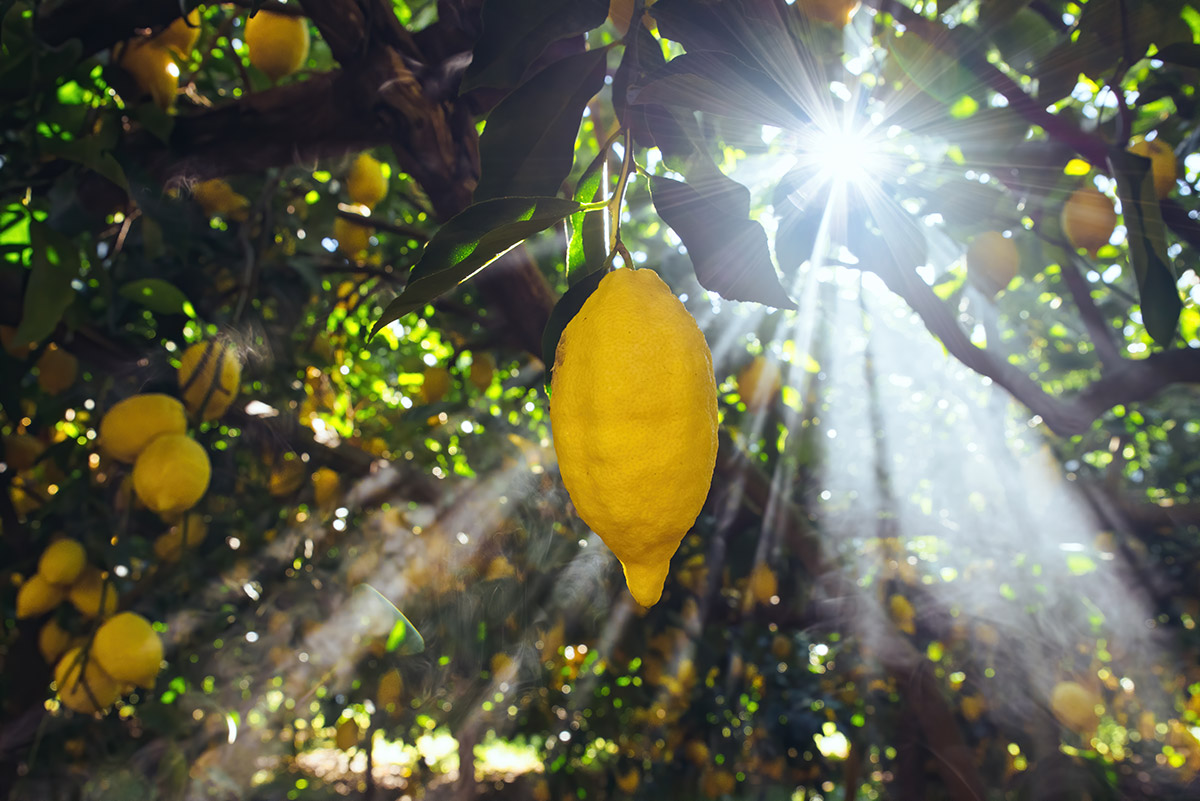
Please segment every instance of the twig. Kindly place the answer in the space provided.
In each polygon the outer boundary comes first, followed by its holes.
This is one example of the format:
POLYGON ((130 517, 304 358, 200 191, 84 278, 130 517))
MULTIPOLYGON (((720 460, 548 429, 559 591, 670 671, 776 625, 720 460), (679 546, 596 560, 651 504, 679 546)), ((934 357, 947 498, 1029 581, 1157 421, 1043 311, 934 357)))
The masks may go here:
POLYGON ((374 228, 405 236, 421 243, 427 242, 429 238, 425 232, 417 228, 403 224, 391 222, 383 218, 369 215, 363 215, 353 212, 337 209, 338 216, 361 226, 374 228))

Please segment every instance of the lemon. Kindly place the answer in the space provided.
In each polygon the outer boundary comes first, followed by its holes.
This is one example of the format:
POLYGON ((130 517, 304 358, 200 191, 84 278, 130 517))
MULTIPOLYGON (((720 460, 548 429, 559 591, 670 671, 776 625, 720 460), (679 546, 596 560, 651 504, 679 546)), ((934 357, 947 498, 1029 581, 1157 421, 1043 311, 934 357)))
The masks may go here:
POLYGON ((28 343, 16 344, 15 340, 17 329, 11 326, 4 325, 0 325, 0 342, 8 353, 18 359, 24 359, 28 357, 36 343, 28 343))
POLYGON ((144 393, 129 397, 118 402, 111 407, 101 420, 99 430, 99 445, 106 453, 119 461, 131 463, 152 440, 163 434, 184 434, 187 429, 187 417, 182 403, 174 397, 158 393, 144 393))
POLYGON ((193 344, 182 354, 177 376, 179 387, 189 414, 197 415, 203 420, 214 420, 220 418, 227 410, 237 395, 241 376, 242 364, 235 347, 231 344, 222 345, 217 340, 193 344))
POLYGON ((770 405, 780 392, 782 385, 782 374, 778 363, 760 354, 743 368, 737 378, 738 393, 749 410, 760 410, 770 405))
POLYGON ((481 392, 486 391, 491 384, 495 371, 495 363, 493 357, 487 353, 474 354, 468 377, 472 385, 481 392))
POLYGON ((167 110, 173 106, 178 92, 179 69, 168 50, 149 40, 130 40, 121 50, 118 63, 133 79, 142 94, 149 95, 160 108, 167 110))
POLYGON ((89 618, 106 618, 116 610, 118 600, 115 587, 105 580, 105 576, 99 569, 90 566, 85 568, 68 592, 67 597, 80 613, 89 618))
POLYGON ((278 14, 261 10, 246 20, 244 39, 249 51, 249 62, 264 73, 273 81, 296 72, 303 64, 309 52, 310 36, 307 20, 302 17, 278 14))
POLYGON ((898 594, 893 594, 889 600, 889 607, 892 619, 900 630, 910 635, 915 634, 915 609, 907 598, 898 594))
POLYGON ((1176 157, 1170 145, 1160 138, 1147 141, 1143 136, 1132 139, 1128 151, 1151 160, 1151 168, 1155 193, 1158 198, 1166 197, 1176 185, 1178 172, 1178 165, 1176 157))
POLYGON ((770 604, 772 598, 778 595, 778 584, 776 576, 769 566, 764 563, 759 563, 753 570, 749 578, 748 587, 751 597, 758 603, 764 605, 770 604))
POLYGON ((168 531, 156 538, 153 547, 155 555, 164 562, 174 562, 179 560, 185 550, 192 550, 203 541, 207 532, 207 525, 203 515, 196 513, 190 513, 179 522, 171 526, 168 531))
POLYGON ((40 387, 50 395, 59 395, 74 384, 78 373, 78 361, 76 357, 52 343, 47 348, 37 362, 38 376, 37 380, 40 387))
POLYGON ((616 786, 623 792, 630 795, 636 791, 640 783, 640 771, 635 767, 631 767, 626 773, 616 775, 616 786))
POLYGON ((393 668, 386 672, 380 677, 377 695, 378 708, 390 713, 398 711, 403 691, 403 679, 398 669, 393 668))
POLYGON ((38 638, 38 646, 40 652, 47 664, 53 664, 70 647, 72 636, 59 625, 56 620, 51 619, 42 626, 38 638))
POLYGON ((361 734, 358 724, 352 719, 349 718, 342 721, 338 726, 336 730, 335 743, 337 748, 343 751, 347 751, 354 747, 358 744, 361 734))
POLYGON ((374 207, 387 195, 388 181, 383 172, 381 163, 369 154, 361 153, 356 158, 351 167, 346 182, 348 196, 353 203, 364 205, 369 209, 374 207))
POLYGON ((45 550, 39 560, 38 574, 51 583, 61 586, 69 586, 78 579, 86 564, 86 554, 84 548, 76 539, 64 538, 51 543, 45 550))
POLYGON ((685 744, 684 754, 687 760, 698 767, 702 767, 708 764, 711 756, 710 751, 706 744, 699 740, 692 740, 685 744))
POLYGON ((1102 702, 1096 694, 1075 681, 1061 681, 1054 686, 1050 699, 1051 710, 1056 718, 1066 727, 1080 734, 1087 734, 1095 729, 1099 721, 1096 709, 1102 702))
POLYGON ((1087 186, 1077 190, 1070 195, 1063 208, 1061 215, 1061 223, 1064 234, 1073 247, 1082 248, 1093 255, 1101 246, 1108 243, 1116 224, 1117 217, 1112 201, 1095 187, 1087 186))
POLYGON ((181 58, 186 58, 196 46, 200 33, 201 13, 199 8, 195 8, 188 14, 175 20, 153 39, 152 43, 158 47, 172 51, 181 58))
POLYGON ((249 200, 244 196, 236 192, 225 179, 216 178, 198 182, 191 187, 192 195, 208 217, 220 216, 243 222, 248 218, 249 200))
POLYGON ((294 493, 302 484, 307 473, 307 468, 304 462, 292 454, 287 454, 282 462, 273 467, 269 478, 268 489, 272 496, 281 497, 294 493))
POLYGON ((981 234, 973 240, 967 251, 966 258, 968 274, 981 290, 992 296, 1005 289, 1017 274, 1019 267, 1019 253, 1013 240, 996 231, 989 231, 981 234))
POLYGON ((860 6, 859 0, 802 0, 799 4, 802 11, 809 17, 816 20, 829 23, 841 28, 848 24, 860 6))
POLYGON ((736 777, 727 770, 710 768, 703 772, 700 781, 700 788, 703 795, 710 798, 716 798, 733 792, 736 787, 736 777))
POLYGON ((333 237, 338 243, 337 250, 348 259, 354 260, 369 246, 373 228, 356 223, 343 217, 339 217, 334 220, 333 237))
POLYGON ((35 437, 27 434, 12 434, 4 437, 4 461, 10 470, 17 471, 23 471, 32 468, 45 450, 45 445, 35 437))
POLYGON ((162 515, 184 512, 196 505, 207 490, 211 475, 211 467, 207 453, 199 443, 184 434, 165 434, 152 441, 137 458, 133 470, 134 492, 146 507, 162 515))
POLYGON ((447 369, 443 367, 430 367, 425 370, 421 387, 421 398, 425 404, 435 403, 443 399, 451 387, 451 377, 447 369))
POLYGON ((96 632, 91 651, 91 655, 108 675, 122 684, 131 684, 151 688, 160 670, 163 657, 162 641, 148 620, 134 612, 122 612, 105 621, 96 632))
POLYGON ((66 652, 59 661, 55 669, 55 681, 61 703, 68 708, 81 713, 90 714, 106 709, 118 700, 121 694, 120 688, 116 681, 105 673, 94 658, 85 658, 82 648, 76 647, 66 652))
POLYGON ((26 580, 20 587, 18 591, 16 605, 16 614, 18 619, 22 619, 41 615, 52 610, 66 598, 66 590, 62 587, 48 581, 45 577, 38 573, 26 580))
POLYGON ((987 708, 986 699, 981 695, 969 695, 962 698, 961 705, 961 710, 965 719, 971 722, 978 721, 983 715, 987 708))
POLYGON ((717 450, 716 387, 709 348, 696 322, 653 270, 618 269, 605 276, 560 336, 553 370, 550 412, 556 452, 563 481, 582 520, 599 535, 621 562, 633 599, 646 608, 660 598, 671 557, 703 506, 712 478, 717 450))
POLYGON ((329 508, 338 498, 340 491, 340 478, 336 471, 329 468, 324 467, 315 471, 311 477, 314 490, 314 500, 317 506, 322 509, 329 508))

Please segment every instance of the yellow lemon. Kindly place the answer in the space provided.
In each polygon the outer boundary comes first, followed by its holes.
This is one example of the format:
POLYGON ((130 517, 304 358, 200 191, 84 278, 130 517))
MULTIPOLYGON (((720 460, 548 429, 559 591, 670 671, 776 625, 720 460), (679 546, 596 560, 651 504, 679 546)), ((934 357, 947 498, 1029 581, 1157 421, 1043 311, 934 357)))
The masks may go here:
POLYGON ((704 742, 697 740, 691 740, 685 746, 684 753, 687 760, 698 767, 702 767, 708 764, 710 757, 710 750, 704 742))
POLYGON ((57 395, 74 385, 78 372, 78 361, 75 356, 51 343, 36 363, 38 374, 37 382, 44 391, 51 395, 57 395))
POLYGON ((348 259, 356 259, 370 244, 370 238, 373 229, 339 216, 334 221, 333 238, 338 242, 338 251, 348 259))
POLYGON ((153 44, 161 48, 173 51, 179 57, 186 58, 196 46, 200 33, 201 13, 199 8, 195 8, 188 14, 175 20, 152 40, 153 44))
POLYGON ((969 695, 962 698, 961 704, 961 708, 964 718, 971 722, 978 721, 983 715, 987 708, 986 699, 981 695, 969 695))
POLYGON ((398 710, 403 691, 403 679, 398 669, 393 668, 386 672, 380 677, 377 695, 377 701, 380 709, 390 713, 398 710))
POLYGON ((889 600, 889 607, 892 619, 900 630, 910 635, 915 634, 915 609, 907 598, 898 594, 893 594, 889 600))
POLYGON ((323 467, 314 472, 311 477, 314 490, 314 499, 317 506, 322 509, 329 508, 338 499, 340 492, 340 478, 336 471, 329 468, 323 467))
POLYGON ((184 434, 187 429, 187 417, 182 403, 174 397, 158 393, 145 393, 132 396, 118 402, 111 407, 101 420, 99 430, 99 445, 106 453, 119 461, 131 463, 152 440, 163 434, 184 434))
POLYGON ((716 769, 708 769, 703 772, 700 782, 700 788, 703 795, 710 798, 716 798, 733 792, 736 786, 736 779, 733 774, 726 770, 716 769))
POLYGON ((61 703, 68 708, 81 713, 90 714, 106 709, 118 700, 121 694, 120 689, 116 681, 105 673, 94 658, 85 658, 82 648, 76 647, 66 652, 60 659, 55 669, 55 681, 61 703))
POLYGON ((105 580, 105 576, 99 569, 90 566, 85 568, 68 592, 67 597, 80 613, 89 618, 105 618, 115 612, 118 601, 115 587, 105 580))
POLYGON ((385 197, 388 189, 388 179, 384 176, 381 163, 369 154, 361 153, 356 158, 351 167, 346 182, 348 195, 352 202, 372 209, 385 197))
POLYGON ((778 584, 776 576, 769 566, 764 563, 759 563, 753 570, 749 578, 748 587, 751 596, 757 603, 765 605, 769 604, 774 596, 778 596, 778 584))
POLYGON ((637 603, 649 607, 659 600, 671 558, 702 508, 710 486, 717 452, 717 416, 716 387, 709 348, 696 322, 653 270, 618 269, 606 275, 562 333, 555 356, 550 407, 554 442, 562 478, 581 519, 599 535, 622 563, 628 587, 637 603))
POLYGON ((1117 222, 1117 217, 1112 201, 1095 187, 1089 186, 1078 189, 1072 193, 1064 205, 1061 215, 1062 230, 1073 248, 1081 248, 1093 254, 1102 246, 1108 243, 1117 222))
POLYGON ((177 378, 183 399, 189 413, 207 421, 220 418, 227 410, 237 395, 243 365, 233 344, 223 345, 216 341, 194 343, 181 355, 177 378))
POLYGON ((273 468, 269 478, 268 488, 271 495, 277 497, 287 496, 295 492, 302 484, 307 473, 307 468, 304 462, 292 454, 287 454, 283 460, 273 468))
POLYGON ((198 546, 205 538, 207 531, 207 524, 202 514, 192 513, 187 515, 179 522, 171 526, 168 531, 156 538, 153 547, 155 555, 164 562, 174 562, 179 560, 185 550, 191 550, 198 546))
POLYGON ((0 325, 0 342, 8 353, 18 359, 24 359, 28 357, 36 343, 16 343, 15 339, 17 331, 15 327, 4 325, 0 325))
POLYGON ((495 371, 495 362, 492 356, 487 353, 474 354, 468 377, 472 385, 481 392, 486 391, 491 384, 495 371))
POLYGON ((86 554, 84 548, 76 539, 64 538, 51 543, 45 550, 39 560, 38 573, 49 582, 61 586, 69 586, 78 579, 86 564, 86 554))
POLYGON ((841 28, 848 24, 860 6, 859 0, 800 0, 799 7, 809 17, 816 20, 829 23, 841 28))
POLYGON ((121 50, 118 63, 132 77, 142 94, 149 95, 158 106, 168 111, 174 104, 178 91, 179 70, 170 52, 164 47, 160 47, 152 41, 139 39, 128 41, 121 50))
POLYGON ((38 646, 40 652, 47 664, 54 664, 58 659, 70 647, 72 636, 59 625, 56 620, 51 619, 42 626, 38 638, 38 646))
POLYGON ((192 195, 208 217, 221 216, 240 221, 248 219, 249 200, 244 196, 236 192, 225 179, 216 178, 195 183, 191 189, 192 195))
POLYGON ((161 515, 181 513, 195 506, 207 490, 211 475, 211 466, 205 448, 185 434, 165 434, 152 441, 137 458, 133 470, 134 491, 145 506, 161 515))
POLYGON ((347 751, 356 746, 360 740, 361 732, 359 727, 355 720, 349 718, 342 721, 337 727, 335 741, 337 748, 343 751, 347 751))
POLYGON ((973 240, 967 251, 966 258, 968 275, 979 288, 991 297, 1006 288, 1017 274, 1019 267, 1019 253, 1013 240, 996 231, 989 231, 981 234, 973 240))
POLYGON ((443 367, 430 367, 425 370, 421 387, 421 397, 423 402, 427 404, 435 403, 443 399, 451 388, 452 381, 448 370, 443 367))
POLYGON ((41 615, 52 610, 66 598, 66 590, 62 587, 48 581, 45 577, 38 573, 26 580, 20 587, 18 591, 16 606, 16 614, 18 619, 22 619, 41 615))
POLYGON ((261 10, 246 20, 244 39, 249 51, 249 62, 275 81, 298 70, 303 64, 309 52, 310 38, 308 21, 304 17, 278 14, 261 10))
POLYGON ((1133 139, 1128 149, 1132 153, 1150 159, 1155 193, 1158 198, 1166 197, 1175 188, 1178 174, 1178 163, 1174 152, 1168 143, 1159 138, 1147 141, 1144 137, 1139 137, 1133 139))
POLYGON ((1061 681, 1054 686, 1050 699, 1051 710, 1056 718, 1066 727, 1080 734, 1087 734, 1095 729, 1099 721, 1099 716, 1096 711, 1102 700, 1094 693, 1075 681, 1061 681))
POLYGON ((616 786, 623 792, 630 795, 636 791, 640 783, 640 771, 635 767, 631 767, 626 773, 616 775, 616 786))
POLYGON ((123 612, 108 619, 96 632, 91 651, 91 655, 108 675, 119 682, 151 688, 160 670, 163 657, 162 641, 148 620, 134 612, 123 612))
POLYGON ((738 393, 749 410, 760 410, 770 405, 778 395, 782 386, 782 374, 778 363, 760 354, 742 369, 737 378, 738 393))
POLYGON ((4 461, 10 470, 17 471, 23 471, 32 468, 37 462, 46 447, 39 439, 27 434, 12 434, 4 437, 4 461))

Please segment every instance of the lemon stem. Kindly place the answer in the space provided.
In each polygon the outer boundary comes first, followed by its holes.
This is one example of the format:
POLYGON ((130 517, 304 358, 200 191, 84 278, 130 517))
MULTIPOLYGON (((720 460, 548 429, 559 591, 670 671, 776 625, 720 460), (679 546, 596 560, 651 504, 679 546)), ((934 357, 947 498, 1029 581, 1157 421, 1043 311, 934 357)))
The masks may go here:
MULTIPOLYGON (((611 219, 609 243, 609 249, 610 253, 617 248, 620 238, 619 232, 620 218, 625 192, 634 162, 633 156, 632 137, 630 129, 624 128, 623 144, 623 159, 616 189, 613 195, 609 200, 611 219)), ((633 267, 632 263, 625 266, 633 267)))

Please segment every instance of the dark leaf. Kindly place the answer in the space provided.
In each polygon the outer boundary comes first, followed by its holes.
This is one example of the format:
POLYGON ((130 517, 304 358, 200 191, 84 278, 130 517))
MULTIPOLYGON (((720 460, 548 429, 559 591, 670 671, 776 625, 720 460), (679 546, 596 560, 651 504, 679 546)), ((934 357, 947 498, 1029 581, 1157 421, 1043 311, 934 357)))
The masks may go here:
POLYGON ((491 113, 479 142, 481 178, 474 195, 475 202, 506 196, 530 197, 555 195, 572 167, 575 142, 587 102, 604 86, 606 50, 593 50, 557 61, 539 72, 500 102, 491 113))
POLYGON ((544 381, 548 392, 551 385, 552 372, 558 343, 566 326, 580 310, 606 274, 607 270, 597 270, 590 273, 576 283, 561 297, 552 310, 543 333, 542 353, 545 366, 544 381))
POLYGON ((44 224, 33 222, 30 227, 31 243, 31 273, 24 293, 22 315, 14 340, 20 342, 39 342, 52 333, 75 296, 72 282, 79 277, 80 262, 78 249, 73 243, 44 224))
POLYGON ((580 209, 580 203, 555 197, 534 197, 530 198, 499 198, 472 205, 445 223, 426 246, 419 261, 414 266, 404 290, 389 304, 368 335, 373 336, 383 326, 418 308, 467 279, 528 237, 553 225, 580 209))
POLYGON ((796 308, 780 284, 771 260, 765 232, 760 224, 747 218, 748 192, 741 186, 745 199, 739 193, 712 181, 698 187, 663 177, 655 177, 650 180, 654 206, 663 220, 675 230, 687 248, 700 284, 728 299, 757 302, 783 309, 796 308))
POLYGON ((149 278, 130 282, 120 287, 117 294, 161 314, 188 314, 191 307, 187 298, 181 290, 172 284, 162 279, 149 278))
POLYGON ((804 196, 805 187, 810 186, 799 171, 794 171, 783 178, 776 189, 773 205, 775 213, 779 219, 775 236, 774 248, 776 260, 782 273, 788 276, 794 275, 801 264, 812 256, 814 246, 828 203, 830 191, 828 183, 821 184, 810 196, 804 196))
POLYGON ((474 50, 474 58, 464 75, 461 92, 481 87, 511 88, 517 85, 529 67, 552 42, 589 31, 604 23, 608 10, 608 0, 486 0, 482 12, 483 35, 474 50))
POLYGON ((1185 42, 1181 42, 1168 45, 1157 52, 1153 57, 1164 62, 1196 69, 1200 69, 1200 44, 1185 42))

